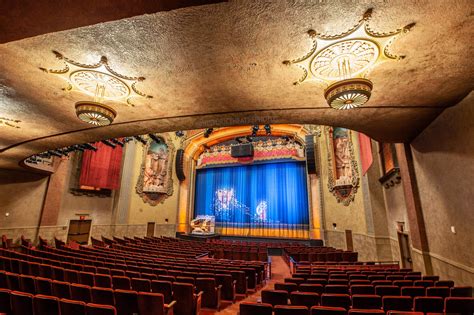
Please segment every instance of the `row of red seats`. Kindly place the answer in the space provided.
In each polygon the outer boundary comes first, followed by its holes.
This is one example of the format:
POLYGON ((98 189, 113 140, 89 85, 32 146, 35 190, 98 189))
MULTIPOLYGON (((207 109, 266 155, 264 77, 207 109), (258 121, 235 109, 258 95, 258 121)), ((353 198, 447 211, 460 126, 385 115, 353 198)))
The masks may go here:
POLYGON ((46 295, 35 295, 23 292, 9 290, 0 288, 0 313, 15 315, 99 315, 133 314, 134 313, 142 315, 173 315, 172 306, 165 307, 163 303, 163 297, 161 294, 149 293, 140 293, 118 290, 114 292, 117 307, 100 303, 87 303, 83 301, 73 300, 46 295))
POLYGON ((347 310, 352 309, 379 309, 386 312, 391 310, 402 311, 418 311, 426 313, 431 312, 459 312, 464 313, 469 312, 474 313, 474 298, 468 297, 449 297, 445 299, 438 297, 417 297, 413 298, 408 296, 389 296, 367 295, 356 295, 350 296, 346 294, 325 294, 320 295, 315 293, 299 292, 294 292, 290 295, 287 291, 281 290, 262 290, 262 303, 267 303, 273 306, 280 305, 287 305, 289 301, 294 305, 310 307, 319 305, 333 307, 341 307, 347 310))
MULTIPOLYGON (((341 307, 319 306, 314 306, 310 308, 305 306, 285 305, 277 305, 273 307, 271 304, 265 303, 242 302, 240 305, 240 315, 318 315, 371 315, 375 314, 384 315, 451 315, 455 314, 458 315, 472 315, 472 313, 455 312, 443 313, 427 313, 411 311, 399 311, 393 310, 389 311, 370 309, 353 309, 347 310, 341 307)), ((448 306, 450 310, 461 310, 463 307, 458 305, 458 301, 452 300, 448 306)))
POLYGON ((443 298, 452 296, 461 297, 472 297, 472 287, 468 286, 462 287, 426 287, 428 288, 415 286, 411 287, 404 287, 381 285, 382 286, 362 285, 354 285, 350 286, 340 285, 331 285, 323 286, 319 284, 309 284, 305 283, 301 284, 275 282, 275 289, 284 290, 290 293, 296 291, 314 292, 320 294, 326 293, 337 294, 347 294, 351 295, 364 294, 375 294, 381 296, 391 295, 392 296, 408 296, 412 297, 421 296, 434 296, 443 298))

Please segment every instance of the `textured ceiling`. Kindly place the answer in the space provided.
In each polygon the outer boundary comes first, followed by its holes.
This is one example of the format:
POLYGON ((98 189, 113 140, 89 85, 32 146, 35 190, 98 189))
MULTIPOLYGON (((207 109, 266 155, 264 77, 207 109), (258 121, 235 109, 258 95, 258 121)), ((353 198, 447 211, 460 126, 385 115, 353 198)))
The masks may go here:
POLYGON ((261 123, 306 123, 341 126, 361 131, 378 140, 399 142, 412 139, 447 106, 453 106, 472 91, 474 75, 473 45, 474 31, 474 2, 470 1, 376 1, 372 4, 367 1, 234 1, 155 13, 68 30, 0 44, 0 116, 21 120, 20 129, 0 126, 0 168, 14 168, 25 157, 48 149, 114 137, 154 132, 261 123), (311 45, 306 32, 311 28, 321 33, 338 34, 356 24, 368 7, 374 7, 371 28, 380 32, 389 32, 413 22, 417 25, 391 45, 391 52, 407 56, 403 60, 383 63, 373 70, 369 77, 375 83, 372 98, 363 108, 347 111, 329 109, 323 97, 324 86, 314 82, 306 82, 297 86, 291 84, 301 76, 300 68, 284 66, 281 61, 305 55, 311 45), (146 80, 137 84, 144 93, 153 95, 153 99, 136 101, 137 106, 132 108, 119 103, 110 103, 119 114, 112 126, 90 128, 75 117, 74 102, 91 98, 77 92, 65 92, 60 89, 66 85, 60 77, 40 71, 38 67, 61 68, 62 62, 57 60, 51 50, 56 50, 79 62, 96 63, 104 54, 114 69, 124 74, 144 76, 146 80))

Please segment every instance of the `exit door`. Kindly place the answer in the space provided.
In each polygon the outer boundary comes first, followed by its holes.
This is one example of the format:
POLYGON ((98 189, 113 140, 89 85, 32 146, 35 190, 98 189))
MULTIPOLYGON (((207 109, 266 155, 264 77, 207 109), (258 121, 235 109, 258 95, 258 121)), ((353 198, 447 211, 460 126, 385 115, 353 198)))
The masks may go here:
POLYGON ((148 222, 147 227, 147 231, 146 236, 148 237, 152 237, 154 236, 155 226, 155 222, 148 222))
POLYGON ((398 237, 400 249, 401 261, 402 268, 412 268, 412 261, 410 247, 409 242, 409 238, 408 234, 400 232, 398 232, 398 237))
POLYGON ((87 245, 88 243, 91 226, 91 220, 70 220, 70 222, 67 241, 74 241, 82 245, 87 245))

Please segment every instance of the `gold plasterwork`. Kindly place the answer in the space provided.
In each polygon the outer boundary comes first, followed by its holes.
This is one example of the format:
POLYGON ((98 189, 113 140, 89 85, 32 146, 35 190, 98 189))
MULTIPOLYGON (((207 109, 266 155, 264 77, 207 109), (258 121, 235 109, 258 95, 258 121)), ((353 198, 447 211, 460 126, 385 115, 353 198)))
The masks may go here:
POLYGON ((62 90, 71 91, 77 91, 93 97, 100 97, 101 100, 109 100, 122 102, 130 106, 135 106, 132 100, 137 97, 152 98, 152 96, 146 94, 137 88, 137 84, 145 80, 145 78, 140 76, 132 76, 124 75, 112 69, 108 62, 107 57, 102 56, 98 62, 93 64, 87 64, 78 62, 68 58, 56 51, 53 51, 57 59, 61 60, 64 64, 63 68, 57 69, 49 69, 41 67, 40 69, 45 72, 59 75, 67 81, 67 86, 62 90))
POLYGON ((347 31, 336 35, 321 34, 313 30, 309 30, 308 34, 312 43, 311 47, 308 53, 299 58, 282 61, 287 65, 294 65, 302 69, 303 75, 294 84, 296 85, 311 80, 315 80, 328 85, 340 80, 358 77, 359 78, 365 78, 375 65, 388 60, 397 60, 405 57, 392 54, 389 49, 394 40, 400 35, 409 31, 415 25, 413 23, 392 32, 382 33, 373 31, 369 24, 372 13, 372 9, 369 8, 358 23, 347 31))
POLYGON ((21 120, 13 119, 5 117, 0 117, 0 127, 4 126, 7 127, 16 128, 20 128, 19 123, 21 123, 21 120))

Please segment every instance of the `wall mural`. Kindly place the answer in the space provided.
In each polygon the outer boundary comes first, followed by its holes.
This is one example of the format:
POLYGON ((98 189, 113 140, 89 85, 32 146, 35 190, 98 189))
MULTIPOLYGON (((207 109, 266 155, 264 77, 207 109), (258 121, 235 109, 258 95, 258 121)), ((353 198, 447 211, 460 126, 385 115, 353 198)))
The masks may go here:
POLYGON ((329 191, 333 193, 339 203, 343 203, 346 207, 353 201, 359 185, 359 175, 357 162, 355 158, 354 150, 351 135, 351 131, 347 129, 338 127, 327 127, 326 129, 328 145, 328 163, 329 167, 328 174, 328 185, 329 191))
POLYGON ((154 206, 160 203, 173 194, 172 165, 175 149, 170 136, 158 135, 156 137, 159 141, 149 139, 147 144, 144 148, 143 158, 140 173, 136 187, 136 191, 140 195, 144 202, 154 206))

